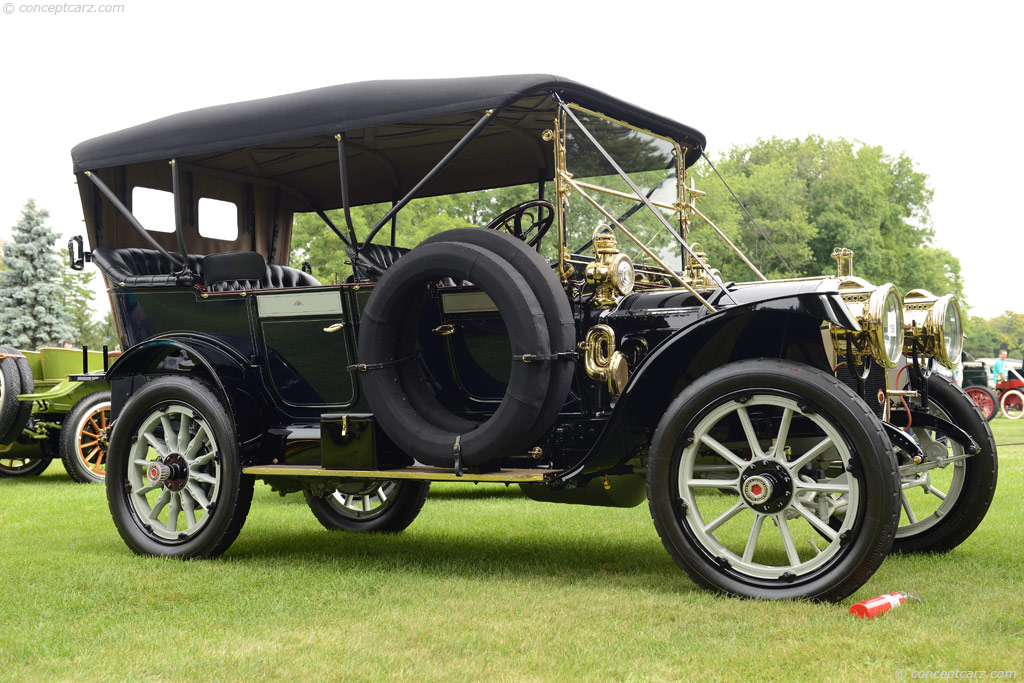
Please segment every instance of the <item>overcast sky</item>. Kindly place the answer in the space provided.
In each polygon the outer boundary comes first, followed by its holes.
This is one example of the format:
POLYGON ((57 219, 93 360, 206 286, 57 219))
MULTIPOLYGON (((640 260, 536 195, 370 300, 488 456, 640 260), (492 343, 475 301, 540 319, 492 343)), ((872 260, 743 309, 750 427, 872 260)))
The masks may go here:
POLYGON ((121 13, 28 13, 22 0, 13 0, 0 13, 0 74, 3 97, 0 119, 0 236, 8 237, 28 196, 52 213, 50 224, 68 236, 82 232, 81 211, 71 172, 70 148, 81 140, 179 111, 340 83, 371 79, 448 77, 538 72, 567 76, 693 126, 706 134, 711 154, 764 137, 843 137, 881 146, 892 156, 905 152, 930 179, 936 244, 960 257, 972 314, 990 317, 1007 310, 1024 311, 1017 284, 1024 273, 1021 211, 1015 206, 1022 179, 1020 38, 1024 4, 1009 2, 761 3, 665 1, 624 3, 536 2, 329 2, 229 3, 123 1, 121 13))

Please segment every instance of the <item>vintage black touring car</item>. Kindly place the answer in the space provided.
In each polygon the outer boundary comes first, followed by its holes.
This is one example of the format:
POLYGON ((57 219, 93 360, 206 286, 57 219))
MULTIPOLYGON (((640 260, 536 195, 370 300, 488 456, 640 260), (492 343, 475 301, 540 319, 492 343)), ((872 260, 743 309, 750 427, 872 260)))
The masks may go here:
POLYGON ((995 452, 986 426, 957 388, 927 374, 931 362, 957 356, 962 338, 957 301, 915 292, 916 322, 904 329, 904 303, 893 285, 877 287, 852 276, 847 256, 839 253, 841 276, 768 281, 753 265, 750 283, 716 271, 688 236, 701 192, 686 184, 688 168, 703 156, 705 136, 686 126, 567 79, 544 75, 356 83, 178 114, 81 143, 72 152, 92 250, 73 257, 94 262, 106 277, 123 354, 105 374, 113 395, 106 489, 114 521, 126 543, 137 553, 203 558, 225 552, 243 527, 257 477, 283 492, 301 492, 324 527, 359 531, 400 531, 410 524, 423 506, 431 481, 516 483, 535 500, 627 507, 646 501, 670 556, 703 587, 744 596, 841 600, 869 579, 899 537, 907 550, 952 547, 968 536, 984 516, 995 480, 995 452), (418 198, 472 194, 482 226, 443 230, 409 249, 397 246, 396 216, 418 198), (288 267, 295 215, 318 214, 334 233, 352 268, 339 276, 288 267), (379 219, 358 234, 351 209, 380 204, 379 219), (940 470, 960 471, 944 491, 929 477, 940 470), (916 514, 904 487, 930 496, 916 514), (904 373, 887 377, 905 351, 912 361, 904 373))

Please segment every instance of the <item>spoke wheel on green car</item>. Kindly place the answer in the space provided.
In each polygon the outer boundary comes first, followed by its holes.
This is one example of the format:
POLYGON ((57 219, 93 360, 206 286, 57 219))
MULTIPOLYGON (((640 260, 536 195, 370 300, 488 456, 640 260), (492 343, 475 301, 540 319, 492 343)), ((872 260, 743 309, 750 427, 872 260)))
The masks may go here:
POLYGON ((29 458, 4 458, 2 453, 0 453, 0 478, 30 477, 40 475, 49 465, 51 461, 49 459, 29 458))
POLYGON ((109 441, 111 402, 110 391, 100 391, 89 395, 78 401, 69 412, 62 423, 60 439, 60 453, 63 464, 69 475, 75 482, 88 483, 104 481, 106 469, 106 458, 109 441))

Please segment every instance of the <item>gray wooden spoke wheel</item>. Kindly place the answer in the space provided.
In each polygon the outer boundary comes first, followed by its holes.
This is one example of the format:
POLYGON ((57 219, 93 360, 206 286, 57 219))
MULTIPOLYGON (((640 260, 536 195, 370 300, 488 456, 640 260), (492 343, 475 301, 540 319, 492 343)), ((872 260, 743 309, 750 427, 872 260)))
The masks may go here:
POLYGON ((320 497, 306 491, 307 503, 314 515, 326 529, 365 532, 397 532, 405 529, 420 512, 429 490, 429 482, 402 480, 355 480, 343 484, 326 496, 320 497))
POLYGON ((830 375, 805 365, 775 360, 745 360, 726 365, 702 376, 681 393, 662 417, 651 446, 647 477, 649 503, 657 530, 672 558, 701 586, 743 597, 841 600, 861 586, 879 566, 890 549, 899 514, 899 486, 894 455, 880 424, 855 394, 830 375), (834 518, 842 521, 834 528, 828 523, 834 518))
POLYGON ((201 382, 183 377, 163 377, 147 383, 128 400, 115 421, 109 448, 106 479, 108 503, 120 534, 130 548, 140 554, 175 556, 184 558, 217 556, 227 549, 240 532, 252 500, 253 478, 242 475, 235 439, 234 427, 220 399, 201 382))

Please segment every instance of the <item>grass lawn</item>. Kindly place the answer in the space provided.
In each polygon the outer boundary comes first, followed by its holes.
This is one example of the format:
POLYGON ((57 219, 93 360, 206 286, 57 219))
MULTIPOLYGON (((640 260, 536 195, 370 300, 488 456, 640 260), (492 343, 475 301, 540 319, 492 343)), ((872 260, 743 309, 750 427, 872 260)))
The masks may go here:
MULTIPOLYGON (((7 587, 0 598, 0 679, 239 679, 262 678, 368 680, 391 676, 412 679, 763 680, 869 679, 896 680, 897 671, 996 670, 1024 670, 1024 445, 1000 448, 1000 478, 995 501, 983 525, 968 541, 946 556, 891 557, 862 590, 840 605, 746 601, 715 596, 696 588, 669 558, 656 535, 646 505, 626 510, 535 503, 503 485, 435 485, 421 515, 406 532, 386 538, 324 531, 297 494, 281 498, 260 483, 243 533, 222 559, 191 562, 134 557, 122 542, 110 519, 102 486, 72 484, 58 462, 39 478, 0 481, 0 567, 7 587), (872 621, 849 616, 850 603, 893 590, 911 590, 923 599, 872 621)), ((1024 442, 1024 422, 997 418, 992 424, 998 444, 1024 442)))

